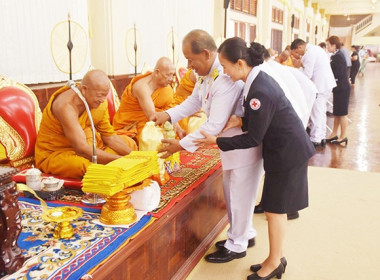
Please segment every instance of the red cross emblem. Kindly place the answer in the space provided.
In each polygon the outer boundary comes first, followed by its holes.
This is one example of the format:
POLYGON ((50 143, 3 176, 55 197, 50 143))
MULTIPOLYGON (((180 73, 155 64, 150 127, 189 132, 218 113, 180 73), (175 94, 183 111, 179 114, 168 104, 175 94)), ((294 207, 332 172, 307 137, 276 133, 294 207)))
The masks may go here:
POLYGON ((261 103, 258 99, 254 98, 252 99, 251 99, 249 103, 252 110, 257 110, 261 107, 261 103))

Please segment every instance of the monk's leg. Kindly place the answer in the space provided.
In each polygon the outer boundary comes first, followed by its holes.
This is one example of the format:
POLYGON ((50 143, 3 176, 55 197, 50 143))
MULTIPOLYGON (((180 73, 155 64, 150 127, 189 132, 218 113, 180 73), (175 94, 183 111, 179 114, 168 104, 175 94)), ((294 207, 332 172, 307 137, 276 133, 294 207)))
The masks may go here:
POLYGON ((75 154, 75 151, 68 151, 66 152, 57 152, 50 155, 39 167, 43 172, 52 174, 52 175, 71 178, 82 179, 86 171, 87 167, 91 162, 88 160, 75 154))

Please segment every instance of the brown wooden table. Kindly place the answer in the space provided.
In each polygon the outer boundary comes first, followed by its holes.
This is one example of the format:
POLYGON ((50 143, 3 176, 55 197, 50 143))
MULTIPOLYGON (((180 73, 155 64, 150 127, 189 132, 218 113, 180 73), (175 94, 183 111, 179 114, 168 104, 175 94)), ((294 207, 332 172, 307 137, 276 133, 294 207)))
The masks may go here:
POLYGON ((156 221, 128 243, 96 270, 92 275, 93 279, 119 280, 124 279, 142 280, 151 279, 185 279, 207 250, 215 238, 224 228, 227 224, 227 218, 222 183, 222 171, 220 167, 207 179, 179 202, 162 217, 156 221))

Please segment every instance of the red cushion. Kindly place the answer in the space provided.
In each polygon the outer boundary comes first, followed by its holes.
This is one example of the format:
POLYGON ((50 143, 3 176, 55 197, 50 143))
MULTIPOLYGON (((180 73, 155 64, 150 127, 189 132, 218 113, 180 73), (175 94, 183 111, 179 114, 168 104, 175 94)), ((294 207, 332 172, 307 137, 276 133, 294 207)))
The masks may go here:
POLYGON ((181 80, 185 75, 188 70, 188 69, 182 67, 178 69, 178 73, 181 80))
MULTIPOLYGON (((81 179, 77 179, 61 177, 52 175, 51 174, 43 173, 41 177, 43 179, 47 178, 51 176, 63 180, 65 188, 72 189, 76 189, 80 190, 82 187, 82 181, 81 179)), ((30 169, 28 168, 22 170, 16 174, 12 176, 12 178, 15 182, 22 183, 26 183, 26 172, 30 169)))
POLYGON ((0 115, 10 126, 16 130, 23 140, 25 144, 25 152, 24 157, 34 155, 34 148, 36 140, 37 134, 35 120, 35 105, 33 100, 28 93, 18 88, 9 86, 4 88, 0 89, 0 115))

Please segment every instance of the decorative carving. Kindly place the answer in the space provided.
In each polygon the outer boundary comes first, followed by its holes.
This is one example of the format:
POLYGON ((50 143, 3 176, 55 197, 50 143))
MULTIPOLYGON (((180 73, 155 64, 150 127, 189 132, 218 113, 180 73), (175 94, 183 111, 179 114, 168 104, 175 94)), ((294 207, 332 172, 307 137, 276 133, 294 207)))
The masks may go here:
POLYGON ((18 206, 17 199, 18 194, 15 182, 13 181, 11 176, 17 172, 16 169, 8 167, 0 167, 0 274, 10 274, 22 267, 24 260, 21 249, 17 245, 17 239, 21 231, 21 214, 18 206))
MULTIPOLYGON (((5 149, 7 157, 10 161, 10 165, 15 167, 20 166, 23 164, 31 164, 34 160, 33 156, 26 154, 25 139, 21 138, 24 137, 4 119, 5 118, 0 117, 0 141, 3 145, 5 149)), ((26 94, 33 102, 34 109, 31 113, 33 113, 34 121, 36 129, 36 133, 38 132, 42 116, 38 101, 33 91, 23 84, 19 83, 0 75, 0 89, 9 87, 16 88, 20 90, 26 94)))
POLYGON ((35 115, 35 119, 36 131, 38 132, 40 124, 42 118, 42 114, 41 110, 39 106, 39 103, 34 93, 31 89, 24 85, 18 82, 9 79, 5 77, 0 75, 0 89, 4 87, 9 87, 7 86, 15 87, 22 90, 28 94, 32 99, 34 104, 35 109, 34 111, 35 115))
POLYGON ((5 148, 7 155, 8 159, 12 161, 20 159, 24 156, 25 150, 25 144, 23 140, 19 134, 1 117, 0 118, 0 140, 3 145, 5 148))

